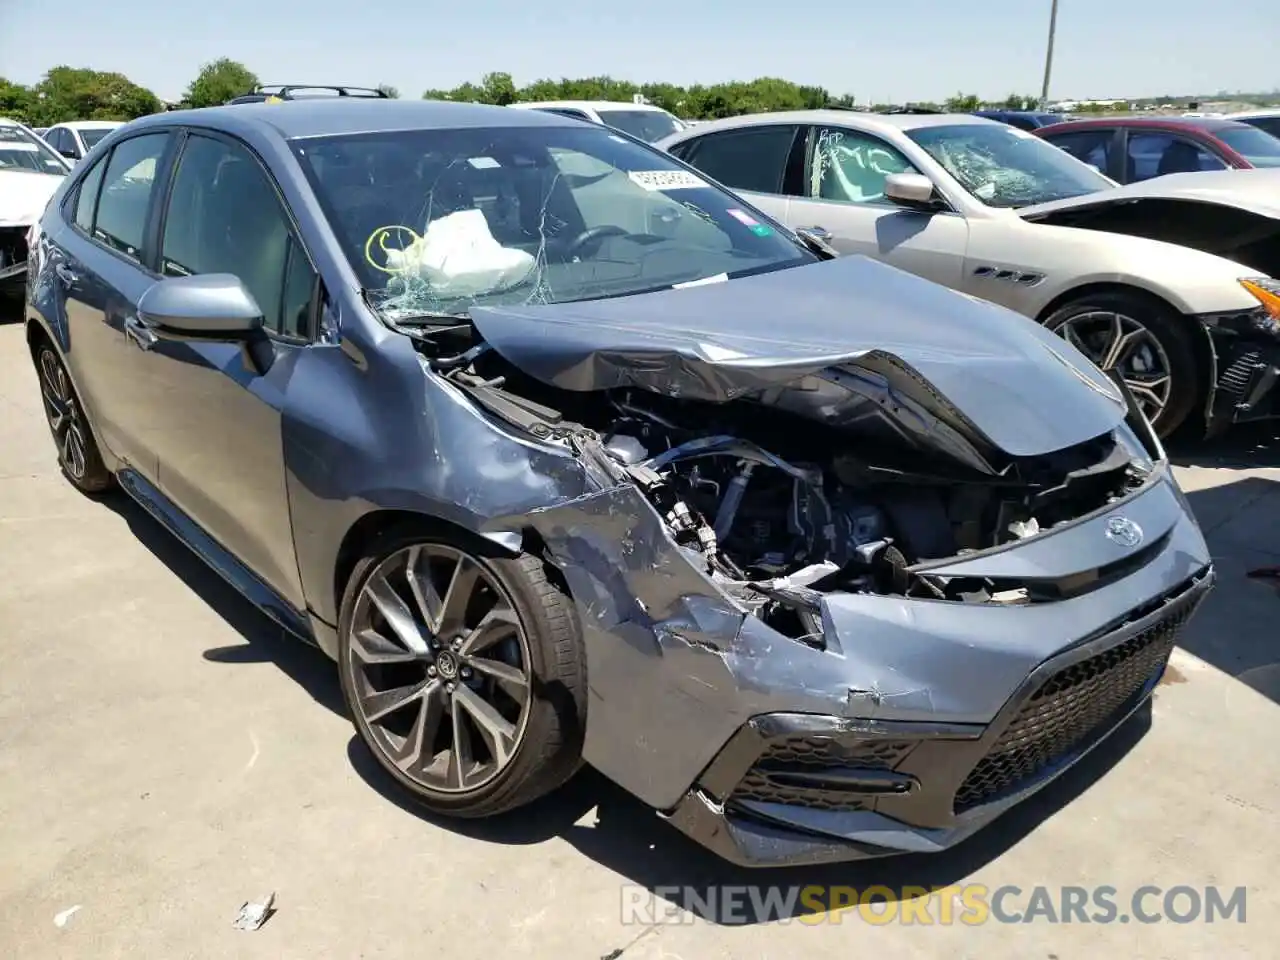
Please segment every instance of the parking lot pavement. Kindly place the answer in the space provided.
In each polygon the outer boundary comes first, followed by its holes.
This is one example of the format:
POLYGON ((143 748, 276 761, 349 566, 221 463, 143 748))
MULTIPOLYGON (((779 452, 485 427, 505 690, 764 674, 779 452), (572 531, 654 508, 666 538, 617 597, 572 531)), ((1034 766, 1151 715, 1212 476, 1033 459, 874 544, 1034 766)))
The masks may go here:
MULTIPOLYGON (((1275 957, 1280 902, 1274 877, 1280 773, 1276 589, 1245 578, 1249 568, 1280 563, 1280 450, 1264 431, 1214 451, 1180 451, 1181 475, 1216 552, 1222 581, 1191 627, 1147 718, 1138 716, 1077 770, 961 848, 940 856, 779 873, 731 869, 684 840, 642 807, 588 773, 536 807, 486 825, 452 826, 423 819, 377 774, 344 719, 335 673, 323 656, 283 637, 136 508, 120 500, 97 502, 78 494, 58 476, 20 326, 0 324, 0 943, 5 957, 146 958, 565 957, 620 960, 877 956, 1070 960, 1107 948, 1126 958, 1275 957), (1018 886, 999 916, 1026 910, 1038 885, 1058 903, 1062 886, 1113 887, 1121 915, 1141 886, 1247 889, 1247 921, 1064 923, 962 923, 937 900, 911 923, 847 913, 824 917, 800 900, 792 922, 758 922, 734 908, 740 885, 959 885, 1018 886), (257 932, 232 929, 240 904, 273 891, 278 912, 257 932), (675 900, 690 908, 686 923, 623 923, 628 903, 648 919, 653 889, 660 905, 675 900)), ((1184 915, 1195 903, 1185 890, 1175 910, 1184 915)))

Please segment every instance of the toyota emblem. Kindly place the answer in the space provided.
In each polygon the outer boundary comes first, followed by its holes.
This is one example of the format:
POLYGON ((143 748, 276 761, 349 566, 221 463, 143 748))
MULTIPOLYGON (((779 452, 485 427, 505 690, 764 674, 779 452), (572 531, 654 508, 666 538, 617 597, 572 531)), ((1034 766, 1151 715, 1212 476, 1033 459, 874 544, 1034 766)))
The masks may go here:
POLYGON ((1141 543, 1144 535, 1140 526, 1135 522, 1124 517, 1117 516, 1109 519, 1106 524, 1105 531, 1106 537, 1121 546, 1129 548, 1134 547, 1141 543))

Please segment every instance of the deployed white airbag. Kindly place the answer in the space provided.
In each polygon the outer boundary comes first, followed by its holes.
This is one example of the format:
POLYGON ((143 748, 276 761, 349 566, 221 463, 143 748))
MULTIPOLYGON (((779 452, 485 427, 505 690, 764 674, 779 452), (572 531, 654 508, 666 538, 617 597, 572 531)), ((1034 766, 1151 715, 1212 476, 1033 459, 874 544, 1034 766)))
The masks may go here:
POLYGON ((535 267, 535 258, 524 251, 501 246, 491 233, 483 211, 468 208, 431 221, 425 233, 403 250, 387 250, 387 270, 398 274, 418 277, 427 283, 432 296, 440 299, 475 296, 496 291, 522 283, 535 267))

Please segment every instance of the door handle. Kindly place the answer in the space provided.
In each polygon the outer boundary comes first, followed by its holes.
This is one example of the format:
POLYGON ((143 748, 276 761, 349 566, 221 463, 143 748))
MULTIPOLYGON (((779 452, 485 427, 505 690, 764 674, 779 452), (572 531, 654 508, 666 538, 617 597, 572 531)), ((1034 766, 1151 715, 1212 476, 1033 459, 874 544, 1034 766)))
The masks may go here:
POLYGON ((54 271, 56 275, 63 284, 69 287, 74 285, 79 282, 81 276, 60 262, 54 265, 54 271))
POLYGON ((135 316, 129 316, 124 319, 124 333, 143 350, 150 350, 158 341, 159 337, 135 316))

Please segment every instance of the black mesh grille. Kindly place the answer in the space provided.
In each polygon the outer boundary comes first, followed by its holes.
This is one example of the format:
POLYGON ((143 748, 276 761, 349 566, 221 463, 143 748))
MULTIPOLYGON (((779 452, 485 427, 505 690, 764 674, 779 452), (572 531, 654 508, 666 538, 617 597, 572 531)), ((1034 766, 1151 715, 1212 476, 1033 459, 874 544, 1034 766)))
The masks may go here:
POLYGON ((785 804, 826 810, 851 811, 870 809, 875 799, 859 795, 847 790, 806 787, 777 783, 770 778, 770 773, 797 770, 812 772, 828 769, 892 770, 910 751, 915 743, 902 741, 843 742, 829 737, 806 737, 798 736, 778 740, 769 744, 757 762, 733 791, 729 801, 750 801, 785 804))
POLYGON ((1015 789, 1061 759, 1106 733, 1117 716, 1134 707, 1145 686, 1167 661, 1179 630, 1193 611, 1193 605, 1185 603, 1149 628, 1117 645, 1049 676, 1023 706, 989 753, 972 770, 955 795, 954 808, 957 813, 989 801, 1015 789))

